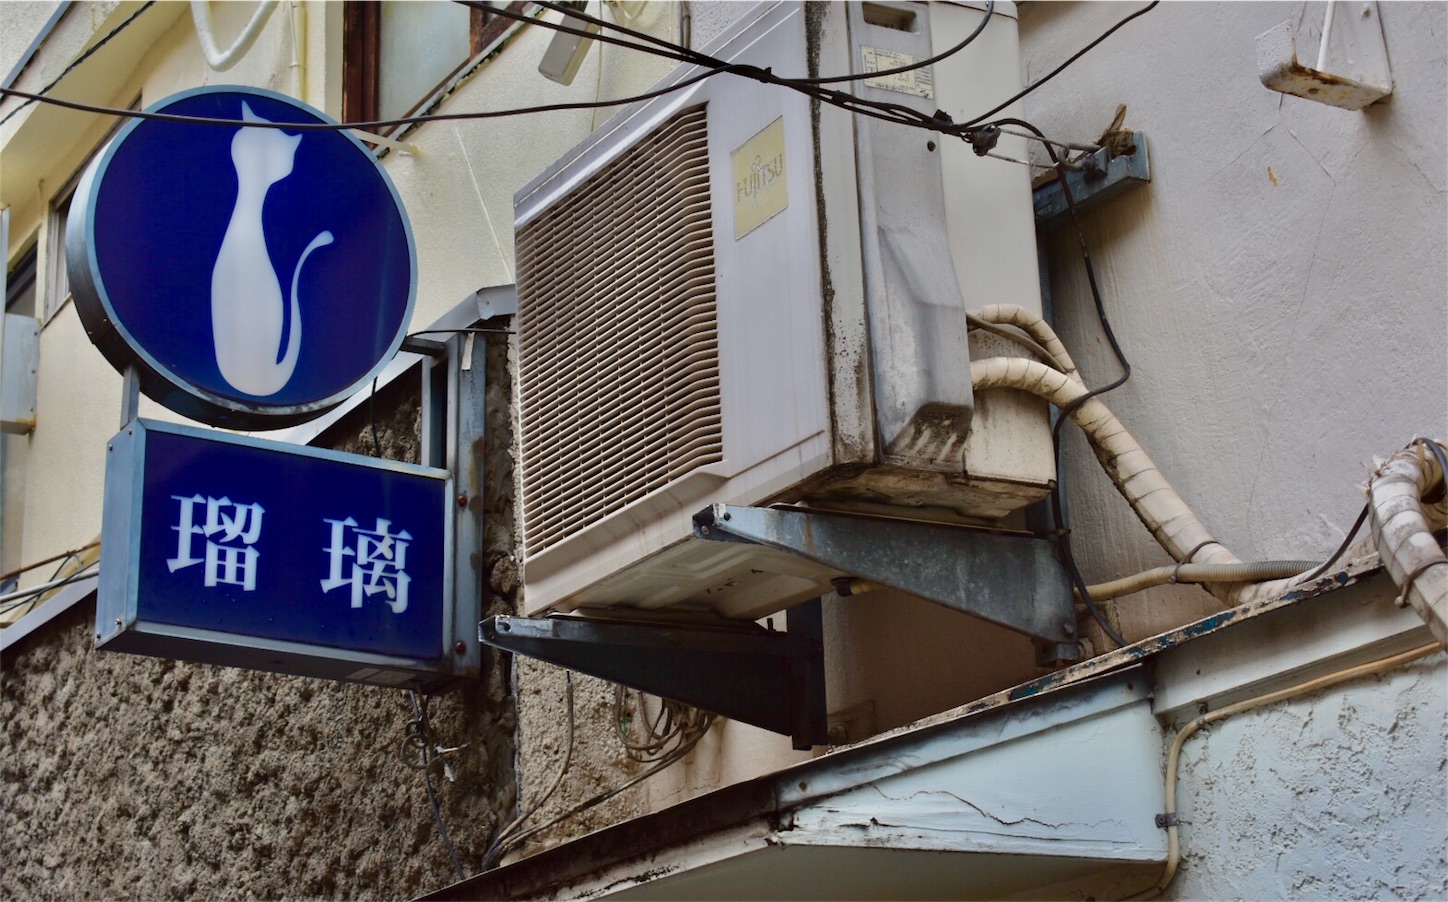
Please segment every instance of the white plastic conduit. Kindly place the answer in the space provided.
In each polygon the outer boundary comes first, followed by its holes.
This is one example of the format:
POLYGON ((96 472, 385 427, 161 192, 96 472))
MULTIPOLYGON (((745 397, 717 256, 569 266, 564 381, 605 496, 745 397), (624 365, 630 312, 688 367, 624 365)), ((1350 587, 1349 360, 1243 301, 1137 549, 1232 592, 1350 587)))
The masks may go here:
MULTIPOLYGON (((1448 476, 1425 440, 1420 439, 1392 456, 1372 474, 1368 486, 1374 544, 1395 583, 1402 589, 1402 601, 1415 609, 1440 643, 1448 644, 1448 559, 1432 534, 1448 517, 1448 499, 1429 505, 1422 498, 1442 481, 1448 495, 1448 476)), ((1082 429, 1109 477, 1162 547, 1180 564, 1240 565, 1242 561, 1214 539, 1116 417, 1098 400, 1091 397, 1068 414, 1082 429)), ((971 363, 972 386, 977 389, 1008 388, 1025 391, 1065 409, 1088 393, 1067 353, 1050 326, 1034 314, 1013 305, 993 305, 970 314, 985 321, 1022 328, 1050 354, 1060 370, 1026 358, 992 358, 971 363)), ((1292 577, 1248 585, 1208 584, 1208 590, 1232 606, 1286 592, 1301 582, 1305 572, 1292 577)))
POLYGON ((190 9, 200 45, 209 66, 216 71, 225 71, 232 67, 249 49, 264 26, 271 13, 278 4, 278 0, 263 0, 258 6, 249 22, 231 46, 224 51, 220 49, 213 34, 208 0, 191 0, 190 9))

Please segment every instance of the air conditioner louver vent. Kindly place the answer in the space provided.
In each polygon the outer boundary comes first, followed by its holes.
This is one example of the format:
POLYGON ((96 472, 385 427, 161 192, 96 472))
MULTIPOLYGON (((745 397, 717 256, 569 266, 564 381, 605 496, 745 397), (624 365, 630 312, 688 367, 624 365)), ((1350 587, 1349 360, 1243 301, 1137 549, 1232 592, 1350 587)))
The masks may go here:
POLYGON ((525 548, 532 555, 703 466, 722 460, 714 259, 705 109, 702 105, 676 115, 517 232, 519 384, 525 548))

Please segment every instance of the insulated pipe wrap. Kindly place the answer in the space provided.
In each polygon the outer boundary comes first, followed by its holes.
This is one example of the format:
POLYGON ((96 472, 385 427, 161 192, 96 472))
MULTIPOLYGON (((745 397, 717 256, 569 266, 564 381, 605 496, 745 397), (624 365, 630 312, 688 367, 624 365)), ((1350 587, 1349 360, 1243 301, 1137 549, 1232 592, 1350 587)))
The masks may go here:
POLYGON ((1015 304, 992 304, 978 310, 969 311, 969 315, 993 324, 1014 326, 1024 331, 1047 351, 1060 370, 1079 380, 1077 369, 1067 350, 1054 331, 1041 317, 1015 304))
POLYGON ((1445 477, 1435 457, 1425 454, 1420 441, 1396 453, 1374 472, 1368 483, 1371 523, 1382 560, 1397 585, 1404 590, 1403 597, 1425 621, 1435 639, 1448 645, 1448 559, 1433 536, 1422 496, 1445 477))
MULTIPOLYGON (((1070 413, 1071 418, 1082 428, 1103 467, 1146 527, 1173 559, 1186 564, 1189 553, 1200 563, 1237 564, 1242 562, 1217 542, 1193 514, 1146 453, 1102 402, 1091 397, 1070 413)), ((1088 393, 1083 383, 1036 361, 1020 358, 992 358, 971 363, 972 384, 977 388, 1008 387, 1026 391, 1064 409, 1088 393)), ((1230 596, 1225 587, 1212 586, 1213 594, 1225 600, 1230 596)))

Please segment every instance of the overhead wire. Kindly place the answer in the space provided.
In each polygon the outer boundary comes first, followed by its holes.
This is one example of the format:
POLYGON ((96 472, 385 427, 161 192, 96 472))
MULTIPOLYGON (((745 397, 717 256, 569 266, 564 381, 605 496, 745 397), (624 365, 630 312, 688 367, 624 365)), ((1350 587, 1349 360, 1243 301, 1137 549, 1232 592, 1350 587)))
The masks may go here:
MULTIPOLYGON (((38 95, 44 95, 53 88, 71 72, 83 63, 131 24, 142 14, 154 5, 155 0, 148 0, 113 29, 69 64, 61 73, 37 92, 38 95)), ((4 126, 10 119, 39 98, 29 98, 5 115, 0 121, 0 127, 4 126)))
POLYGON ((571 670, 565 670, 566 691, 565 689, 567 734, 564 757, 556 774, 549 787, 527 811, 498 829, 483 858, 482 869, 488 871, 513 844, 512 838, 519 828, 545 805, 558 789, 569 769, 574 751, 576 726, 575 721, 574 688, 571 670))
POLYGON ((1154 9, 1160 0, 1153 0, 1147 6, 1126 16, 1091 42, 1069 57, 1046 75, 1027 86, 1017 93, 990 110, 963 123, 967 127, 976 125, 1005 109, 1036 90, 1053 79, 1073 63, 1131 21, 1154 9))
POLYGON ((455 871, 461 879, 465 879, 467 875, 445 823, 431 774, 432 764, 439 759, 437 745, 429 721, 427 706, 416 691, 409 691, 415 718, 410 725, 408 736, 404 741, 404 749, 409 740, 415 740, 413 744, 420 746, 422 754, 421 767, 426 792, 439 833, 455 871))
MULTIPOLYGON (((727 63, 681 45, 568 8, 568 16, 601 27, 597 34, 472 0, 458 0, 464 5, 502 16, 540 24, 550 29, 659 55, 678 62, 704 66, 706 70, 659 89, 627 97, 598 101, 581 101, 502 110, 427 114, 390 119, 343 123, 291 122, 251 122, 246 127, 284 129, 291 131, 376 130, 435 121, 480 120, 541 113, 623 106, 681 90, 716 74, 727 73, 797 90, 816 100, 856 114, 963 138, 976 131, 974 125, 1039 87, 1130 20, 1155 7, 1155 2, 1127 17, 1057 67, 1051 74, 1028 87, 1002 106, 965 124, 954 123, 946 114, 929 115, 900 104, 868 100, 822 86, 830 82, 858 80, 857 75, 794 79, 775 76, 770 68, 727 63), (654 46, 649 47, 602 33, 608 28, 654 46)), ((27 104, 38 101, 78 111, 128 118, 231 127, 237 127, 238 120, 123 109, 50 97, 45 93, 53 84, 35 93, 0 87, 0 96, 22 98, 27 104)), ((963 49, 973 38, 966 39, 942 54, 884 72, 904 72, 930 65, 963 49)), ((563 12, 561 4, 539 0, 536 5, 563 12)), ((130 23, 129 19, 102 40, 108 40, 130 23)), ((863 73, 863 77, 881 77, 881 72, 863 73)), ((976 33, 991 19, 986 15, 976 33)), ((73 63, 72 68, 83 61, 84 56, 73 63)))

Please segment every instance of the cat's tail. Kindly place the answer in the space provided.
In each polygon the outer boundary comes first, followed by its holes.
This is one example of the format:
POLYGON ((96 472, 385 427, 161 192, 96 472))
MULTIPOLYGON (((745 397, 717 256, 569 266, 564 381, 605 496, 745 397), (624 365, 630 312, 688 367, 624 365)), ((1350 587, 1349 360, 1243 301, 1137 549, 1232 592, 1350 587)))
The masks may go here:
POLYGON ((309 255, 318 248, 334 243, 334 237, 330 231, 323 231, 316 236, 303 251, 295 267, 291 284, 291 307, 287 346, 283 356, 277 365, 277 370, 282 376, 283 385, 289 380, 294 369, 299 355, 301 331, 301 319, 298 292, 298 284, 301 270, 309 255))

